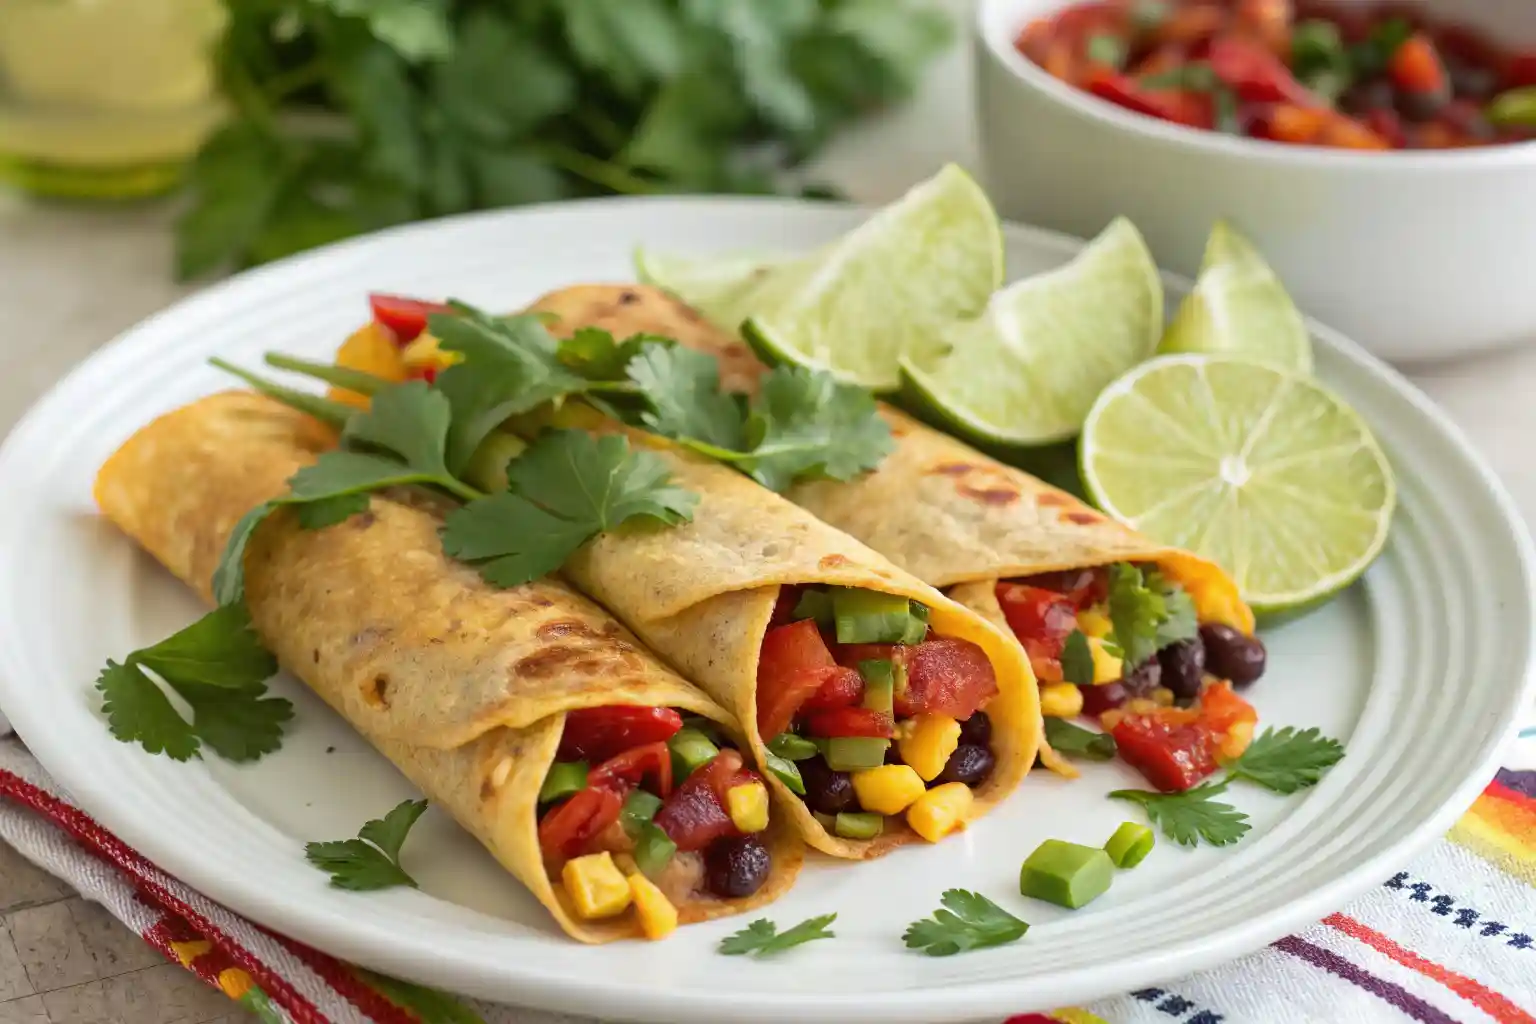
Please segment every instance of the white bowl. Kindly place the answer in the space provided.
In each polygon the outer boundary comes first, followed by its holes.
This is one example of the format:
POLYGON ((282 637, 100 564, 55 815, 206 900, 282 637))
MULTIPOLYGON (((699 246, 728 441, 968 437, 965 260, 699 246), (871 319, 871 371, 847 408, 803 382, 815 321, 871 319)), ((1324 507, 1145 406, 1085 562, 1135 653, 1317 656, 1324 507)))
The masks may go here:
MULTIPOLYGON (((1440 359, 1536 339, 1536 142, 1467 150, 1367 153, 1277 144, 1189 129, 1123 110, 1055 79, 1014 50, 1013 41, 1028 20, 1067 5, 1063 0, 980 0, 977 17, 978 104, 984 175, 1002 216, 1090 238, 1116 215, 1128 215, 1141 229, 1162 265, 1189 275, 1196 270, 1213 221, 1225 216, 1258 244, 1304 310, 1352 336, 1383 357, 1401 362, 1440 359)), ((1536 40, 1536 4, 1523 0, 1441 0, 1428 10, 1492 31, 1496 39, 1536 40)))

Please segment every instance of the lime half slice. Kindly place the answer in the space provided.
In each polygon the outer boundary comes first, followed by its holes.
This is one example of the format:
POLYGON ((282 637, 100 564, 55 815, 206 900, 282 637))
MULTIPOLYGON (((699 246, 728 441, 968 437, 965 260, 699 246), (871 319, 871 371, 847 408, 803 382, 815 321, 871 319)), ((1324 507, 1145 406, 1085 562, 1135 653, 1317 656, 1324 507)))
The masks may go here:
POLYGON ((1310 374, 1312 367, 1311 339, 1303 318, 1277 276, 1250 242, 1225 222, 1217 222, 1208 240, 1200 272, 1194 289, 1181 304, 1158 347, 1161 353, 1228 353, 1267 361, 1283 367, 1310 374))
POLYGON ((1391 466, 1366 425, 1353 410, 1306 375, 1252 359, 1219 355, 1177 355, 1151 359, 1108 387, 1089 412, 1080 444, 1080 470, 1089 495, 1106 512, 1156 541, 1189 550, 1215 561, 1232 575, 1246 599, 1260 615, 1294 611, 1322 603, 1360 576, 1384 547, 1397 497, 1391 466))
POLYGON ((690 257, 655 252, 641 248, 635 251, 634 262, 639 280, 670 292, 698 310, 714 324, 736 331, 751 313, 753 297, 759 286, 774 269, 790 262, 790 258, 779 254, 745 253, 727 253, 704 257, 690 257))
POLYGON ((997 217, 982 189, 961 168, 951 165, 846 235, 812 255, 770 269, 750 293, 751 314, 741 331, 760 357, 771 364, 790 363, 829 371, 848 382, 883 392, 899 386, 898 360, 903 356, 933 350, 937 328, 946 321, 978 315, 1002 281, 1003 241, 997 217))
POLYGON ((915 357, 902 360, 904 399, 916 413, 976 442, 1000 447, 1036 447, 1076 437, 1091 405, 1105 386, 1153 353, 1163 328, 1163 292, 1158 270, 1138 230, 1123 217, 1112 223, 1071 262, 1053 271, 1018 282, 993 297, 983 317, 946 326, 939 337, 948 352, 925 364, 915 357))

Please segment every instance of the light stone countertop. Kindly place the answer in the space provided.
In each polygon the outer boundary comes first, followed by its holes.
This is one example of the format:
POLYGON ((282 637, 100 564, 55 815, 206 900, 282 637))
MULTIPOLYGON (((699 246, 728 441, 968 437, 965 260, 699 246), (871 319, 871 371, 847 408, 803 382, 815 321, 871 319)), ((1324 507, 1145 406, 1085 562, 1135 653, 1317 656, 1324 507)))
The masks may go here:
MULTIPOLYGON (((121 209, 34 205, 0 195, 0 306, 6 320, 0 343, 0 432, 7 432, 36 398, 81 359, 122 330, 194 290, 171 281, 170 203, 155 203, 121 209)), ((88 904, 0 843, 0 1024, 236 1024, 254 1020, 175 965, 167 964, 94 904, 88 904)), ((819 172, 861 202, 885 202, 952 159, 974 167, 964 46, 938 69, 915 104, 847 134, 822 161, 819 172)), ((1409 376, 1455 419, 1509 487, 1528 522, 1536 512, 1536 350, 1530 349, 1418 369, 1409 376)))

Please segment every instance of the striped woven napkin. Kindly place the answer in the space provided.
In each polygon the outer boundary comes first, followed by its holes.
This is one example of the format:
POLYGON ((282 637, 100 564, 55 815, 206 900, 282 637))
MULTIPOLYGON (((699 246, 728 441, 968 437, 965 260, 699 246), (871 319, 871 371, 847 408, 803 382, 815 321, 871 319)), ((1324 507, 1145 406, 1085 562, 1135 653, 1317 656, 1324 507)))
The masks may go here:
MULTIPOLYGON (((1416 1021, 1425 1024, 1536 1024, 1536 729, 1508 753, 1505 768, 1444 840, 1347 908, 1304 931, 1216 969, 1097 1003, 1090 1007, 1019 1013, 1005 1024, 1282 1024, 1416 1021)), ((160 871, 80 811, 14 737, 0 740, 0 839, 104 907, 156 949, 273 1024, 583 1024, 573 1018, 460 999, 367 972, 256 926, 160 871)))

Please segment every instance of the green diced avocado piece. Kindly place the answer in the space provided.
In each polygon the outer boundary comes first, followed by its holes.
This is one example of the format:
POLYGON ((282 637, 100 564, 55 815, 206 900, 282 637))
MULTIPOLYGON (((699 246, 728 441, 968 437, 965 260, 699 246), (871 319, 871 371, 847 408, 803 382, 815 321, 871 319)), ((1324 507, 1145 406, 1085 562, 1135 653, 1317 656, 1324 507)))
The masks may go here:
POLYGON ((1023 862, 1020 877, 1020 890, 1022 895, 1051 902, 1070 909, 1081 908, 1108 890, 1113 879, 1114 862, 1105 850, 1052 839, 1044 842, 1023 862))
POLYGON ((867 709, 894 716, 894 701, 897 675, 896 668, 892 661, 886 659, 860 660, 858 670, 865 681, 865 688, 862 705, 867 709))
POLYGON ((768 751, 787 760, 794 761, 804 760, 817 756, 820 750, 813 741, 791 732, 784 732, 773 738, 767 745, 768 751))
POLYGON ((721 751, 704 733, 696 729, 683 727, 668 740, 668 745, 672 753, 674 776, 678 783, 687 778, 694 771, 710 761, 721 751))
POLYGON ((1151 828, 1136 822, 1124 822, 1117 830, 1103 848, 1117 867, 1123 869, 1134 868, 1154 849, 1155 837, 1151 828))
POLYGON ((839 587, 832 590, 831 597, 836 629, 836 637, 839 643, 901 643, 908 632, 911 619, 911 602, 908 598, 861 589, 839 587))
POLYGON ((641 789, 637 789, 632 791, 626 799, 620 814, 620 820, 627 834, 633 839, 639 835, 644 825, 649 824, 662 805, 662 799, 651 792, 641 789))
POLYGON ((890 744, 888 739, 868 737, 835 737, 823 741, 824 757, 829 768, 835 771, 852 771, 878 767, 884 764, 885 756, 890 744))
POLYGON ((588 772, 588 765, 585 761, 571 762, 557 762, 551 766, 541 787, 538 798, 539 803, 546 803, 562 799, 573 795, 586 787, 588 772))
POLYGON ((825 627, 834 624, 834 614, 831 596, 825 590, 808 589, 802 593, 790 616, 792 621, 810 619, 825 627))
POLYGON ((842 838, 866 840, 876 838, 883 832, 884 819, 881 814, 870 812, 843 812, 836 815, 833 832, 842 838))
POLYGON ((677 849, 676 843, 658 826, 653 822, 645 822, 636 841, 633 856, 637 867, 648 877, 653 879, 667 866, 677 849))

